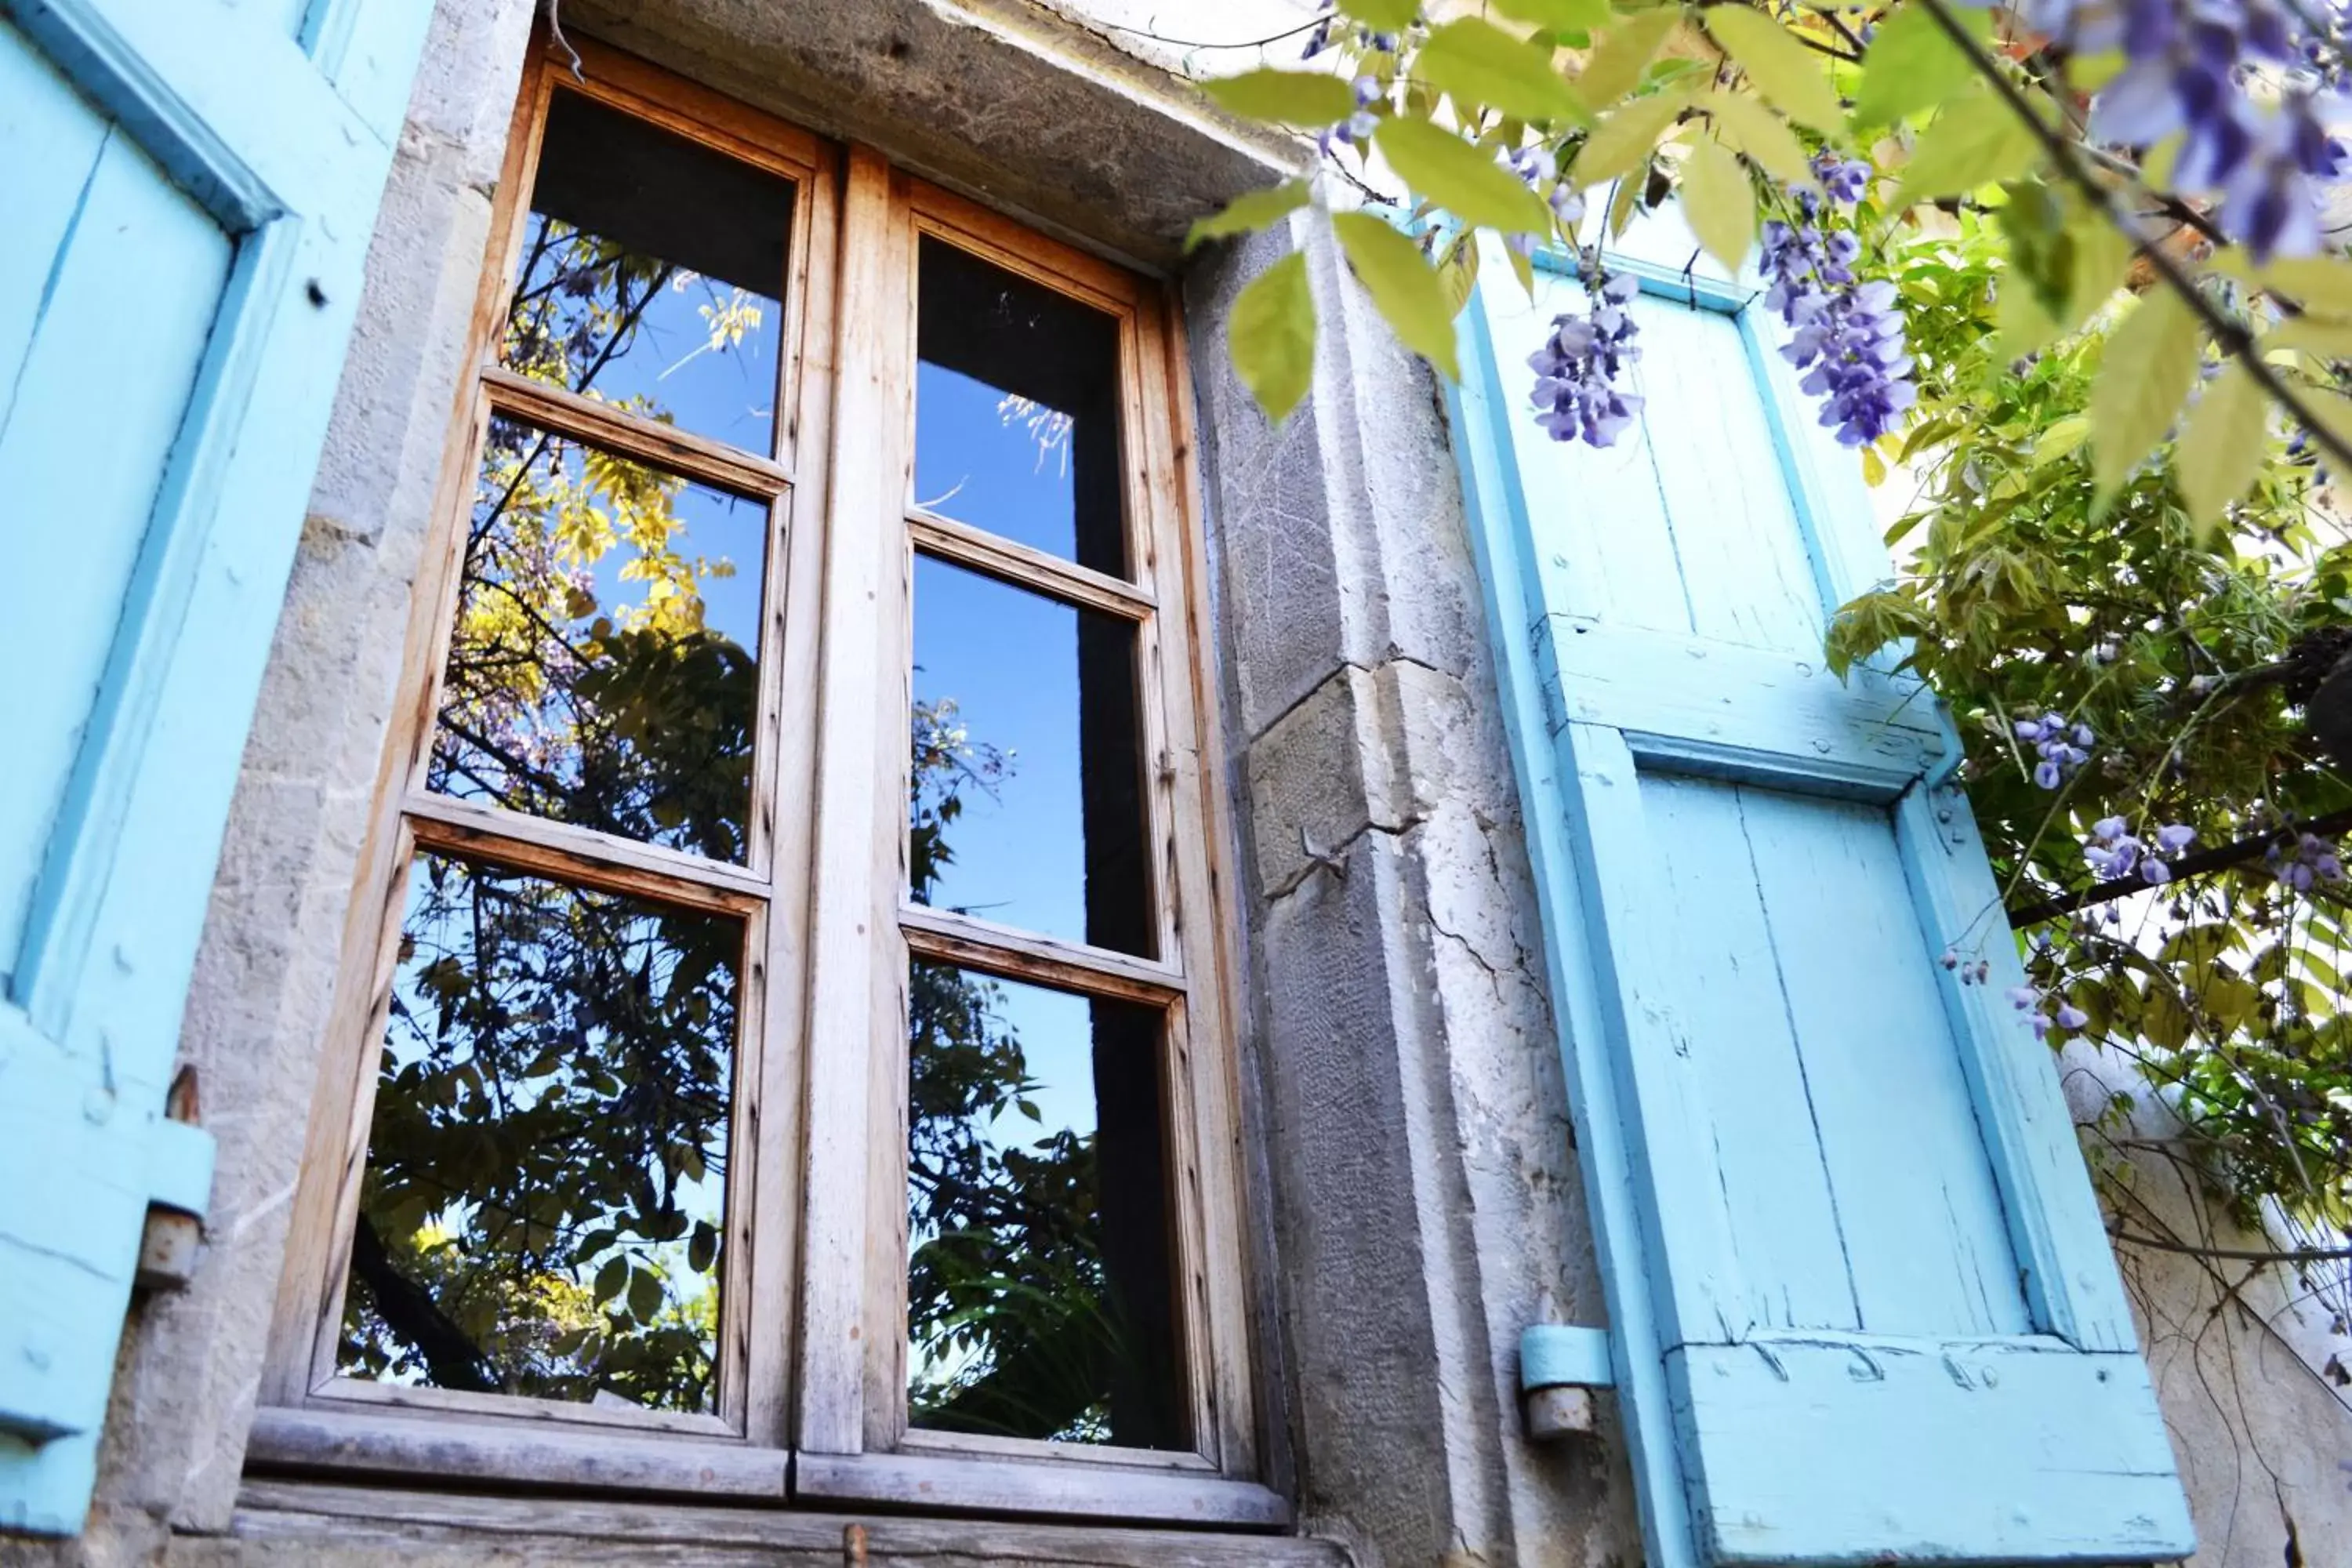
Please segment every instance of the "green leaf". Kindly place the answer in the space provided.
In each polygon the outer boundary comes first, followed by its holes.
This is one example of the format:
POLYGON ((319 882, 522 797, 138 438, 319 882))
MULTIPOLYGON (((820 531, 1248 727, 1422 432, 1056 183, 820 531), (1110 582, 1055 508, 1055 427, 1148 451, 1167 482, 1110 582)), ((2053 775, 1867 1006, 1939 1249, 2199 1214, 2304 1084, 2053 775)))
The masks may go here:
POLYGON ((689 1243, 688 1256, 688 1268, 693 1273, 705 1274, 710 1270, 718 1253, 719 1238, 717 1229, 707 1222, 697 1221, 689 1243))
MULTIPOLYGON (((1976 78, 1975 68, 1924 5, 1912 4, 1896 6, 1881 24, 1866 52, 1852 121, 1858 126, 1882 125, 1942 104, 1966 89, 1976 78)), ((1980 39, 1990 31, 1990 11, 1957 10, 1953 12, 1980 39)))
POLYGON ((1228 348, 1235 371, 1270 420, 1279 424, 1305 396, 1312 377, 1316 319, 1304 255, 1293 253, 1272 265, 1236 297, 1228 326, 1228 348))
POLYGON ((1516 37, 1477 17, 1463 17, 1439 27, 1423 45, 1414 63, 1416 76, 1453 96, 1458 105, 1481 105, 1531 122, 1560 121, 1588 122, 1591 118, 1575 90, 1552 64, 1552 50, 1516 37))
POLYGON ((1516 21, 1560 31, 1586 31, 1608 26, 1613 16, 1607 0, 1492 0, 1493 9, 1516 21))
POLYGON ((1481 249, 1471 236, 1465 234, 1457 237, 1439 264, 1439 272, 1445 289, 1449 317, 1458 317, 1475 285, 1480 265, 1481 249))
POLYGON ((649 1270, 634 1272, 630 1279, 626 1297, 629 1315, 641 1324, 651 1322, 659 1314, 664 1297, 661 1281, 658 1276, 649 1270))
POLYGON ((1739 4, 1724 4, 1708 8, 1702 16, 1708 33, 1748 77, 1763 98, 1790 119, 1832 139, 1843 136, 1845 117, 1835 89, 1816 57, 1786 28, 1762 12, 1739 4))
POLYGON ((1749 94, 1730 89, 1717 89, 1708 93, 1701 104, 1715 120, 1720 134, 1776 179, 1790 184, 1810 184, 1813 178, 1805 150, 1788 124, 1749 94))
POLYGON ((2295 350, 2324 360, 2352 360, 2352 322, 2307 315, 2288 320, 2263 337, 2260 346, 2266 353, 2273 350, 2295 350))
POLYGON ((1381 32, 1399 32, 1408 26, 1418 17, 1421 7, 1420 0, 1341 0, 1339 9, 1375 30, 1381 32))
POLYGON ((1668 92, 1633 100, 1611 113, 1590 133, 1570 173, 1570 183, 1580 189, 1623 175, 1639 166, 1686 104, 1686 96, 1680 92, 1668 92))
POLYGON ((1292 180, 1273 187, 1244 193, 1216 215, 1194 222, 1189 232, 1183 248, 1188 253, 1207 240, 1262 230, 1308 203, 1311 190, 1307 180, 1292 180))
POLYGON ((593 1291, 595 1302, 601 1305, 617 1296, 628 1281, 630 1269, 626 1255, 614 1255, 600 1268, 593 1283, 593 1291))
POLYGON ((1352 87, 1348 79, 1324 72, 1283 70, 1267 67, 1233 77, 1205 79, 1200 84, 1221 106, 1244 116, 1288 125, 1319 129, 1349 119, 1357 110, 1352 87))
POLYGON ((1332 225, 1350 265, 1401 342, 1437 367, 1449 380, 1458 379, 1452 304, 1443 279, 1413 241, 1380 218, 1359 212, 1335 215, 1332 225))
POLYGON ((1643 180, 1626 179, 1620 181, 1610 202, 1606 216, 1606 233, 1611 239, 1622 238, 1630 227, 1644 184, 1643 180))
POLYGON ((1730 273, 1737 273, 1753 241, 1755 230, 1755 195, 1748 176, 1736 156, 1717 140, 1702 137, 1684 164, 1681 194, 1685 218, 1700 244, 1730 273))
POLYGON ((1959 195, 2021 174, 2033 161, 2038 148, 2032 135, 2006 104, 1990 93, 1980 91, 1947 104, 1920 136, 1889 210, 1899 211, 1922 201, 1959 195))
POLYGON ((2061 330, 2070 331, 2083 324, 2111 298, 2123 282, 2134 253, 2131 240, 2101 213, 2084 212, 2078 216, 2070 230, 2074 244, 2073 279, 2066 306, 2058 321, 2061 330))
POLYGON ((2260 469, 2266 447, 2266 399, 2242 363, 2233 362, 2206 388, 2192 412, 2175 451, 2176 481, 2201 535, 2220 521, 2224 508, 2243 494, 2260 469))
POLYGON ((2203 339, 2197 319, 2168 288, 2144 297, 2110 338, 2092 391, 2090 408, 2095 479, 2100 491, 2110 494, 2163 437, 2195 380, 2203 339))
POLYGON ((1504 232, 1544 233, 1550 227, 1550 210, 1517 177, 1496 162, 1492 153, 1428 121, 1394 117, 1381 121, 1374 143, 1396 174, 1413 189, 1474 226, 1489 227, 1504 232))
POLYGON ((2091 426, 2087 416, 2071 415, 2056 419, 2044 430, 2032 449, 2029 466, 2038 468, 2077 450, 2090 435, 2091 426))
POLYGON ((2013 268, 1995 302, 1999 355, 2004 361, 2012 361, 2038 352, 2058 337, 2061 329, 2036 293, 2013 268))
POLYGON ((1668 6, 1626 18, 1611 26, 1588 58, 1577 79, 1577 88, 1587 109, 1595 113, 1617 102, 1640 83, 1643 74, 1679 20, 1679 9, 1668 6))

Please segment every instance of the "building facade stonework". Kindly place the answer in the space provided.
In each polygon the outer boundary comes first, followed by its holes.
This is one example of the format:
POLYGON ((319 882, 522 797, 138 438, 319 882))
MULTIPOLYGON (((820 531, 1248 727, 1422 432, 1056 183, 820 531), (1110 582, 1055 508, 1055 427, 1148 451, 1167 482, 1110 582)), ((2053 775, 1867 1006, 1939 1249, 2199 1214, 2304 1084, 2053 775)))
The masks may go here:
MULTIPOLYGON (((1276 1531, 1044 1519, 1035 1509, 935 1512, 803 1500, 786 1509, 550 1490, 520 1506, 492 1479, 257 1463, 249 1451, 274 1318, 283 1312, 305 1152, 376 803, 399 764, 387 751, 436 522, 460 474, 448 457, 519 91, 543 15, 530 0, 437 0, 368 258, 365 288, 233 805, 180 1043, 219 1152, 202 1256, 185 1289, 141 1296, 124 1330, 89 1526, 75 1541, 0 1540, 8 1564, 808 1563, 1357 1564, 1363 1568, 1633 1568, 1644 1556, 1627 1447, 1612 1398, 1599 1394, 1583 1430, 1536 1431, 1520 1394, 1519 1332, 1531 1323, 1607 1324, 1558 1044, 1538 900, 1442 387, 1388 332, 1310 211, 1244 242, 1184 253, 1185 226, 1242 190, 1310 168, 1302 148, 1220 115, 1168 68, 1241 65, 1128 31, 1222 40, 1312 9, 1244 5, 1049 6, 1023 0, 565 0, 563 36, 630 53, 828 138, 854 139, 961 196, 1176 288, 1198 445, 1187 453, 1210 571, 1198 622, 1218 719, 1220 916, 1236 928, 1233 1060, 1258 1479, 1296 1511, 1276 1531), (1303 251, 1323 323, 1308 400, 1279 428, 1266 423, 1225 363, 1223 333, 1242 286, 1288 252, 1303 251)), ((2315 1372, 2329 1337, 2282 1288, 2268 1297, 2187 1257, 2124 1259, 2166 1419, 2210 1568, 2352 1563, 2352 1406, 2315 1372)), ((2142 1223, 2200 1235, 2216 1206, 2152 1158, 2136 1167, 2142 1223)))

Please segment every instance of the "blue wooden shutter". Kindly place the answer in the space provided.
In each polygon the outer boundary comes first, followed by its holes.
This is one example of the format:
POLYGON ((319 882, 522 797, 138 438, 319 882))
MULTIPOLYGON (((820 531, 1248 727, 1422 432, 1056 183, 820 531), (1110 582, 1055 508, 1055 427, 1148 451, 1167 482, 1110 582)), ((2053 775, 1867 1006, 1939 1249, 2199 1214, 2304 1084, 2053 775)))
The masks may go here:
POLYGON ((1535 305, 1510 281, 1484 285, 1465 315, 1456 434, 1546 914, 1549 954, 1584 1167, 1609 1293, 1612 1359, 1633 1441, 1652 1564, 2123 1563, 2176 1558, 2194 1542, 2173 1460, 2051 1058, 2001 996, 2022 977, 1965 798, 1948 782, 1958 742, 1932 701, 1908 683, 1865 669, 1842 684, 1822 667, 1826 611, 1887 572, 1853 457, 1815 427, 1754 291, 1651 270, 1637 305, 1644 420, 1611 450, 1551 443, 1528 415, 1526 359, 1581 289, 1545 274, 1535 305), (1937 957, 1971 930, 1992 967, 1990 985, 1961 987, 1937 957))
POLYGON ((0 1528, 72 1533, 86 1514, 115 1352, 150 1201, 200 1215, 209 1194, 210 1142, 163 1116, 180 1016, 237 767, 338 378, 373 220, 430 8, 428 0, 0 0, 0 557, 8 581, 0 617, 0 1528))

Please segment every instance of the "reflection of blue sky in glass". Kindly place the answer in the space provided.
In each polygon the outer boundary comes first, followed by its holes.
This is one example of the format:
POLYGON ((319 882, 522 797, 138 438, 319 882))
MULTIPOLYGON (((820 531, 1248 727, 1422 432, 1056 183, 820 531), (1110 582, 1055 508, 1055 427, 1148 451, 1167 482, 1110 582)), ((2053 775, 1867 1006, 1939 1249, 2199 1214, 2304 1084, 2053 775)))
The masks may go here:
POLYGON ((940 867, 930 902, 1006 924, 1082 942, 1086 935, 1084 844, 1079 742, 1076 611, 1057 602, 919 554, 914 571, 914 693, 919 703, 952 700, 973 745, 993 745, 1006 755, 1005 773, 992 791, 967 785, 961 816, 942 836, 953 858, 940 867))
POLYGON ((1042 405, 1012 401, 1003 390, 928 361, 918 365, 914 500, 931 510, 1065 558, 1076 558, 1076 504, 1066 417, 1042 405))
MULTIPOLYGON (((651 415, 666 414, 680 427, 765 455, 771 450, 782 307, 772 297, 679 268, 648 297, 644 280, 627 283, 628 303, 646 299, 633 331, 593 375, 593 395, 651 415)), ((568 247, 545 243, 546 216, 534 212, 529 218, 522 250, 521 294, 553 285, 568 247)), ((610 269, 599 272, 601 302, 614 303, 610 269)), ((610 339, 599 333, 598 348, 610 339)))
MULTIPOLYGON (((763 455, 771 448, 776 414, 776 345, 784 309, 773 299, 679 268, 645 302, 636 328, 592 381, 598 398, 646 414, 667 414, 682 428, 763 455), (714 329, 723 330, 713 346, 714 329)), ((562 248, 549 246, 538 267, 522 276, 522 292, 549 284, 562 248)), ((549 219, 534 212, 521 239, 524 266, 541 254, 541 234, 549 219)), ((645 294, 645 283, 627 284, 630 304, 645 294)))

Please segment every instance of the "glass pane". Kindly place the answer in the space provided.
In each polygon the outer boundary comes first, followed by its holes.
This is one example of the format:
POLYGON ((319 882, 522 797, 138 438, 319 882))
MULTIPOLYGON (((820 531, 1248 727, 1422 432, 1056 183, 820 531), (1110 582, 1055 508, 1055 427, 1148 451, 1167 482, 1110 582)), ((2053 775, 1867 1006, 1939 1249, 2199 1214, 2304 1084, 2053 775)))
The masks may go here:
POLYGON ((767 507, 502 416, 492 418, 484 449, 428 782, 433 790, 728 861, 743 859, 756 700, 758 640, 767 507))
POLYGON ((551 104, 501 358, 520 373, 761 454, 772 453, 793 186, 790 182, 572 92, 558 90, 551 104))
POLYGON ((713 1408, 721 1237, 741 924, 733 920, 584 889, 427 852, 414 863, 382 1058, 338 1359, 345 1374, 381 1382, 688 1413, 713 1408))
POLYGON ((914 698, 910 800, 910 894, 916 901, 1139 956, 1155 954, 1140 788, 1133 626, 1117 617, 1073 606, 920 554, 914 572, 914 698))
POLYGON ((1118 423, 1118 332, 1116 319, 928 237, 919 256, 915 500, 928 509, 1113 575, 1129 575, 1123 534, 1118 423))
POLYGON ((915 1427, 1152 1448, 1188 1447, 1179 1356, 1160 1076, 1160 1014, 1135 1004, 1091 999, 919 961, 910 971, 909 1412, 915 1427))

